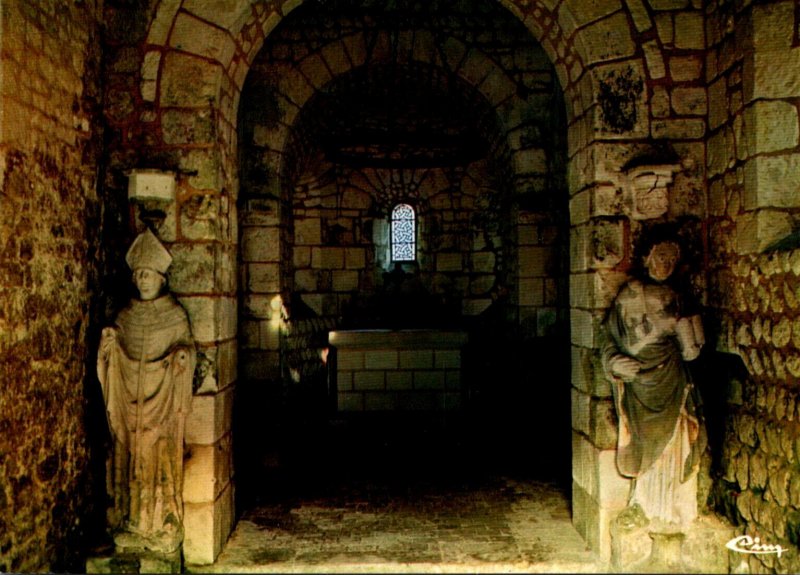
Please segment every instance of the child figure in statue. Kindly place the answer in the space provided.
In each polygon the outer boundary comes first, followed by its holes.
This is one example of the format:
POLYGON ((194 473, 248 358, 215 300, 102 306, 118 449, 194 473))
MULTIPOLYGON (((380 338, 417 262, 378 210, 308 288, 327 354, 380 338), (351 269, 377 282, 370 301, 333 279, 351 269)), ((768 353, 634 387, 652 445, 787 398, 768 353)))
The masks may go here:
POLYGON ((639 505, 647 518, 680 527, 687 527, 697 516, 697 476, 700 458, 706 444, 705 428, 699 412, 699 395, 692 381, 685 362, 697 359, 704 341, 700 316, 683 317, 681 297, 668 283, 680 259, 680 247, 676 240, 660 238, 653 242, 644 261, 647 277, 630 281, 620 291, 604 323, 606 339, 602 355, 604 371, 610 379, 619 421, 617 467, 621 475, 635 479, 629 506, 639 505))
POLYGON ((107 467, 107 488, 113 503, 107 516, 118 547, 140 548, 167 553, 177 550, 183 541, 183 511, 182 492, 184 424, 191 405, 193 376, 196 358, 194 345, 186 312, 169 294, 162 293, 166 284, 165 274, 172 260, 171 256, 151 231, 147 229, 135 239, 126 256, 139 296, 119 313, 112 327, 103 328, 97 362, 97 372, 102 388, 113 445, 107 467))

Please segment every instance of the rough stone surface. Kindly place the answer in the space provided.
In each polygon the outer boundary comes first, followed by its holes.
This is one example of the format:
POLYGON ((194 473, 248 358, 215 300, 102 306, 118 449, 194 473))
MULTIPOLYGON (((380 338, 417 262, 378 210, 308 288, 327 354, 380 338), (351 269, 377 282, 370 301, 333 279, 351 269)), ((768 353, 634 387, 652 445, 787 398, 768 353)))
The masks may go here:
MULTIPOLYGON (((449 13, 441 50, 432 49, 433 21, 392 41, 385 30, 365 35, 362 22, 323 27, 316 38, 288 33, 283 44, 270 42, 312 3, 295 0, 258 2, 173 0, 159 3, 114 2, 20 2, 4 5, 2 113, 3 270, 9 295, 0 303, 0 332, 12 406, 25 406, 6 416, 13 437, 25 440, 2 452, 7 486, 0 527, 0 570, 43 570, 66 565, 57 548, 69 548, 84 528, 71 526, 82 498, 77 487, 87 467, 79 393, 94 322, 117 304, 108 296, 105 311, 94 299, 96 289, 104 296, 122 273, 116 266, 129 216, 122 174, 131 167, 152 166, 181 170, 176 204, 167 215, 163 236, 185 246, 188 270, 176 279, 196 301, 205 347, 237 345, 237 276, 242 276, 242 313, 256 325, 242 326, 253 361, 243 361, 243 372, 277 378, 279 305, 273 310, 274 292, 250 293, 251 286, 292 291, 296 271, 317 276, 294 297, 295 309, 329 322, 352 304, 351 289, 377 293, 387 256, 371 252, 379 219, 366 177, 284 170, 285 159, 315 165, 302 137, 290 143, 289 126, 306 135, 298 103, 370 61, 386 61, 394 45, 401 63, 436 69, 443 59, 460 80, 459 94, 480 93, 487 103, 479 117, 504 124, 500 131, 485 123, 495 164, 470 167, 466 175, 436 169, 418 195, 433 207, 427 226, 438 231, 419 245, 433 271, 438 253, 456 253, 464 266, 430 274, 425 287, 457 308, 485 318, 501 306, 521 332, 542 335, 555 326, 566 334, 567 268, 584 274, 597 267, 622 275, 632 263, 631 242, 642 224, 627 221, 613 173, 640 151, 647 137, 674 145, 686 173, 675 179, 675 200, 664 218, 696 221, 703 230, 703 270, 691 278, 708 289, 703 301, 720 333, 709 347, 740 354, 757 387, 741 381, 734 387, 736 431, 722 461, 742 489, 737 508, 747 523, 782 540, 797 538, 797 521, 776 516, 777 502, 796 506, 798 489, 783 471, 796 463, 793 382, 800 374, 796 313, 800 298, 789 259, 781 272, 738 274, 773 244, 795 259, 797 120, 800 71, 794 1, 701 3, 695 0, 506 1, 498 8, 524 25, 511 35, 490 17, 466 18, 455 26, 449 13), (268 242, 258 244, 248 263, 279 263, 279 280, 248 282, 247 269, 237 270, 239 210, 246 225, 276 229, 268 242), (634 70, 643 87, 638 96, 602 98, 596 91, 611 70, 634 70), (554 266, 538 275, 520 266, 520 245, 550 249, 554 266), (237 117, 246 77, 270 80, 257 87, 258 118, 237 117), (619 252, 592 232, 603 217, 623 218, 619 252), (568 137, 568 155, 542 158, 543 136, 568 137), (344 249, 343 263, 332 267, 312 258, 313 248, 344 249), (292 246, 296 223, 320 221, 308 244, 292 246), (602 129, 602 103, 624 121, 619 133, 602 129), (255 153, 237 149, 237 130, 249 122, 255 126, 246 144, 255 153), (206 245, 214 244, 214 287, 206 279, 206 245), (39 429, 60 429, 57 445, 44 446, 39 429), (575 199, 573 228, 567 231, 567 187, 575 199), (517 210, 545 220, 556 214, 558 225, 525 221, 517 210), (771 425, 750 425, 764 409, 773 414, 771 425), (513 155, 522 158, 527 174, 514 173, 513 155), (206 298, 227 300, 224 307, 208 310, 206 298), (101 83, 98 77, 101 47, 107 63, 101 83), (94 114, 103 112, 106 132, 101 135, 94 114), (749 468, 764 461, 767 448, 767 475, 749 468), (438 193, 452 185, 456 179, 462 194, 438 193), (42 381, 65 393, 41 393, 42 381), (94 181, 101 152, 103 156, 100 186, 94 181), (597 264, 598 246, 612 257, 597 264), (258 253, 259 246, 276 244, 278 250, 258 253), (561 90, 565 110, 552 104, 561 90), (43 215, 34 221, 26 216, 38 207, 43 215), (787 341, 786 317, 792 319, 792 337, 787 341), (700 95, 708 88, 707 112, 700 95)), ((573 356, 581 370, 573 384, 587 393, 607 396, 586 357, 595 345, 592 288, 581 281, 575 304, 573 341, 585 347, 573 356)), ((593 546, 607 540, 607 515, 577 490, 574 503, 582 531, 593 546)), ((751 559, 752 571, 792 570, 791 560, 751 559)), ((222 538, 220 515, 208 528, 222 538)))
POLYGON ((204 567, 189 565, 187 570, 194 573, 263 572, 487 572, 603 572, 604 566, 594 558, 570 523, 566 497, 556 487, 545 483, 494 478, 456 494, 433 487, 412 486, 404 489, 404 495, 393 494, 375 486, 349 485, 345 492, 327 494, 322 497, 298 499, 291 507, 267 505, 253 509, 240 521, 226 549, 215 563, 204 567), (269 529, 272 536, 265 538, 265 529, 269 529))
POLYGON ((102 4, 93 1, 67 4, 47 1, 3 3, 0 36, 0 50, 3 56, 0 95, 0 265, 0 378, 3 382, 0 409, 0 572, 82 571, 88 536, 98 527, 95 499, 103 493, 90 465, 90 433, 102 433, 103 425, 86 417, 86 409, 100 407, 96 397, 88 400, 84 392, 92 338, 97 336, 98 234, 102 231, 101 202, 96 192, 98 164, 100 160, 100 51, 102 4))

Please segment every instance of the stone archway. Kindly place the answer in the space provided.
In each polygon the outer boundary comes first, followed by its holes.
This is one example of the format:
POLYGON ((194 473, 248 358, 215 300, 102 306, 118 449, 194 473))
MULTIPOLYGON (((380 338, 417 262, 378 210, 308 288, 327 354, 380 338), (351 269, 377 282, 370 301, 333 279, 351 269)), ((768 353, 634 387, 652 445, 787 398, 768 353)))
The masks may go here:
MULTIPOLYGON (((592 547, 609 556, 608 519, 623 503, 628 484, 615 472, 610 395, 595 362, 599 319, 623 276, 630 252, 629 231, 636 226, 619 201, 619 168, 651 138, 675 141, 682 157, 693 158, 700 167, 675 182, 686 189, 697 186, 703 163, 704 100, 691 90, 701 78, 691 68, 701 50, 702 11, 689 8, 663 10, 638 2, 555 2, 502 2, 541 44, 555 68, 565 97, 568 123, 567 174, 570 203, 570 314, 573 366, 573 464, 575 525, 592 547), (671 92, 662 83, 667 76, 684 84, 671 92), (680 62, 666 59, 666 52, 679 49, 680 62)), ((178 200, 162 231, 162 239, 172 243, 176 264, 195 271, 172 286, 189 313, 216 383, 195 399, 195 414, 188 433, 192 455, 187 466, 187 561, 201 563, 213 561, 231 528, 233 487, 230 460, 230 413, 237 366, 236 286, 235 271, 238 237, 237 113, 242 87, 256 55, 278 23, 303 3, 298 0, 253 2, 242 0, 174 0, 160 2, 148 24, 146 37, 134 42, 133 59, 141 62, 129 83, 124 67, 109 83, 112 128, 118 127, 127 137, 116 144, 116 169, 144 163, 162 163, 179 171, 178 200)), ((521 149, 512 152, 512 162, 530 162, 530 155, 521 149)), ((502 97, 502 80, 497 94, 485 94, 489 99, 502 97)), ((480 85, 493 92, 494 82, 480 85)), ((301 81, 291 74, 282 81, 301 81)), ((507 121, 514 119, 511 105, 507 121)))
MULTIPOLYGON (((241 322, 246 328, 240 359, 248 389, 274 387, 287 375, 276 373, 278 366, 295 371, 298 380, 286 389, 310 386, 319 354, 331 328, 389 325, 398 318, 384 307, 383 275, 392 269, 381 254, 378 227, 387 221, 391 203, 406 192, 419 209, 421 223, 416 298, 402 315, 407 327, 471 324, 475 335, 484 333, 473 326, 509 311, 515 319, 474 345, 492 360, 464 393, 494 421, 523 418, 526 414, 498 416, 496 403, 514 407, 534 403, 510 382, 523 377, 507 364, 531 368, 497 340, 516 330, 526 330, 527 350, 542 348, 533 342, 555 339, 551 332, 561 328, 561 350, 566 353, 566 264, 557 281, 549 262, 566 261, 566 224, 553 219, 554 212, 566 215, 565 163, 563 106, 550 60, 525 29, 500 7, 485 4, 496 11, 482 16, 495 22, 493 45, 462 23, 475 14, 431 9, 388 14, 386 21, 409 20, 403 31, 397 31, 372 12, 361 21, 319 9, 299 9, 267 40, 252 68, 242 96, 240 215, 242 220, 244 297, 241 322), (285 319, 269 305, 280 300, 290 309, 285 319), (281 338, 276 334, 284 319, 289 320, 281 338), (391 157, 381 155, 386 146, 394 146, 391 157), (330 27, 344 30, 341 34, 322 33, 330 27), (517 401, 509 400, 509 391, 521 394, 517 401), (267 282, 261 280, 264 270, 271 270, 267 282), (408 178, 406 187, 392 178, 408 178), (394 125, 390 133, 375 129, 394 125)), ((382 393, 363 384, 339 394, 346 411, 367 412, 400 404, 399 411, 433 410, 438 399, 458 403, 463 396, 391 388, 382 393)), ((554 379, 568 381, 568 361, 554 379)), ((564 424, 563 452, 569 453, 568 429, 564 424)), ((565 401, 559 408, 565 419, 569 409, 565 401)), ((562 399, 568 401, 568 388, 562 385, 562 399)), ((255 397, 267 392, 250 390, 255 397)))

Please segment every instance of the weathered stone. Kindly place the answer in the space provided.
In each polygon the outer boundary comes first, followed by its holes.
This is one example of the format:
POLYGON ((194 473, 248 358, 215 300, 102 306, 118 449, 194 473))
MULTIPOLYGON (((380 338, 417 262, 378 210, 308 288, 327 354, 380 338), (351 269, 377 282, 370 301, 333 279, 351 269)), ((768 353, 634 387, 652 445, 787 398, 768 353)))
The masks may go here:
POLYGON ((736 251, 740 254, 747 254, 759 252, 777 241, 792 233, 792 222, 790 217, 787 213, 771 210, 762 210, 746 213, 739 218, 736 229, 736 251))
POLYGON ((236 333, 236 298, 201 296, 181 296, 179 299, 181 304, 188 312, 192 326, 192 333, 197 341, 207 343, 219 341, 234 337, 236 333))
POLYGON ((625 0, 625 4, 626 4, 633 20, 636 28, 639 32, 643 32, 652 28, 653 24, 648 12, 641 0, 625 0))
POLYGON ((733 164, 734 154, 733 135, 731 129, 727 127, 721 130, 717 133, 711 135, 708 141, 708 154, 706 162, 710 175, 716 175, 723 174, 733 164))
POLYGON ((588 51, 587 64, 593 64, 604 61, 633 56, 635 48, 635 44, 631 38, 626 16, 622 11, 602 20, 596 22, 579 31, 577 35, 588 51))
POLYGON ((735 478, 742 490, 748 490, 750 483, 749 479, 750 477, 750 471, 749 452, 743 449, 735 458, 735 478))
POLYGON ((358 271, 350 270, 346 271, 342 270, 334 270, 332 278, 332 290, 339 292, 348 292, 357 290, 359 285, 359 276, 358 271))
POLYGON ((472 268, 474 272, 481 273, 493 273, 495 270, 495 262, 496 258, 494 252, 478 252, 472 254, 472 268))
POLYGON ((697 139, 701 138, 705 135, 706 129, 705 119, 672 119, 670 120, 661 120, 653 121, 652 126, 652 136, 658 138, 685 139, 697 139))
POLYGON ((796 317, 792 322, 792 343, 794 348, 800 350, 800 317, 796 317))
POLYGON ((610 399, 601 400, 593 398, 590 407, 590 427, 589 436, 594 445, 602 449, 615 449, 617 442, 618 421, 613 401, 610 399))
POLYGON ((518 304, 522 306, 540 306, 544 305, 544 280, 540 278, 519 278, 519 287, 518 304))
POLYGON ((738 432, 738 437, 741 442, 752 447, 756 445, 757 436, 755 430, 755 423, 752 417, 748 415, 742 415, 736 418, 734 425, 738 432))
POLYGON ((649 536, 648 531, 649 522, 639 506, 625 508, 612 521, 610 530, 611 542, 611 564, 615 571, 626 572, 632 569, 637 564, 645 560, 650 556, 652 547, 652 540, 649 536))
POLYGON ((162 112, 162 127, 164 135, 164 142, 168 144, 209 144, 214 142, 214 127, 212 114, 210 108, 206 108, 195 110, 169 109, 162 112))
MULTIPOLYGON (((768 291, 765 285, 759 285, 754 290, 758 303, 757 311, 758 309, 762 313, 766 313, 769 309, 771 301, 771 296, 768 291)), ((771 333, 766 336, 771 338, 771 333)))
POLYGON ((751 210, 759 208, 788 208, 800 206, 800 198, 795 192, 800 186, 800 157, 794 154, 774 156, 759 156, 750 160, 745 167, 745 184, 744 205, 745 209, 751 210))
POLYGON ((680 12, 675 15, 674 43, 676 48, 683 49, 693 49, 702 50, 705 46, 705 39, 703 15, 702 11, 688 12, 680 12))
POLYGON ((793 507, 800 507, 800 475, 792 474, 790 480, 788 493, 789 497, 789 501, 793 507))
POLYGON ((703 115, 707 112, 706 93, 705 88, 677 88, 673 89, 671 96, 672 107, 678 115, 703 115))
POLYGON ((194 503, 200 503, 208 501, 214 501, 231 480, 233 473, 233 467, 231 443, 231 434, 222 437, 214 445, 190 445, 187 449, 188 454, 185 460, 185 466, 187 475, 192 478, 192 482, 186 482, 183 493, 184 501, 194 503))
POLYGON ((780 379, 784 379, 786 375, 785 368, 785 363, 781 354, 777 350, 773 350, 771 356, 771 361, 775 371, 776 378, 780 379))
POLYGON ((653 94, 650 100, 650 106, 651 112, 654 118, 664 118, 669 117, 671 113, 670 106, 670 97, 668 92, 663 86, 657 86, 653 88, 653 94))
POLYGON ((218 393, 194 397, 192 411, 186 421, 186 443, 192 445, 214 445, 231 431, 233 391, 231 386, 218 393))
POLYGON ((753 42, 756 47, 753 72, 754 78, 752 99, 765 98, 769 99, 787 97, 797 93, 797 89, 800 84, 800 76, 797 71, 798 51, 788 49, 793 37, 792 27, 794 19, 791 2, 781 2, 774 5, 760 7, 754 11, 753 22, 753 42), (777 57, 780 58, 782 66, 777 69, 774 65, 777 57))
POLYGON ((591 397, 581 392, 575 388, 571 388, 571 401, 572 429, 588 436, 590 432, 590 421, 591 415, 590 411, 591 397))
POLYGON ((234 491, 233 484, 229 483, 215 502, 195 503, 186 503, 187 526, 184 549, 184 558, 187 563, 200 565, 212 563, 219 554, 233 527, 234 515, 234 491))
POLYGON ((784 317, 772 327, 772 342, 776 347, 781 348, 785 347, 790 341, 792 333, 792 323, 788 318, 784 317))
POLYGON ((609 221, 601 220, 593 223, 592 228, 592 233, 591 244, 593 248, 593 267, 599 269, 606 269, 615 267, 622 259, 625 255, 625 249, 623 240, 624 236, 624 225, 622 221, 609 221))
POLYGON ((690 81, 701 79, 703 59, 699 56, 674 56, 669 58, 669 69, 672 80, 677 82, 690 81))
POLYGON ((795 148, 800 140, 800 126, 798 122, 798 112, 796 106, 784 101, 772 101, 758 100, 746 109, 745 120, 750 129, 747 133, 748 145, 751 154, 765 153, 791 149, 795 148))
POLYGON ((178 293, 201 293, 213 291, 216 287, 215 276, 215 249, 213 245, 205 244, 198 245, 183 243, 177 243, 172 245, 170 250, 174 258, 169 277, 172 290, 178 293))
POLYGON ((750 486, 758 489, 762 489, 766 487, 767 479, 768 475, 767 470, 767 462, 766 457, 761 450, 757 450, 750 458, 749 463, 749 468, 750 486))
POLYGON ((553 252, 551 248, 535 246, 526 246, 519 249, 519 268, 521 277, 540 277, 548 275, 552 264, 553 252))
MULTIPOLYGON (((622 215, 623 194, 621 189, 612 185, 598 185, 593 190, 591 200, 591 216, 597 216, 622 215)), ((581 223, 577 221, 573 223, 581 223)))
POLYGON ((318 218, 303 218, 294 221, 294 230, 295 244, 302 245, 320 245, 322 242, 322 233, 321 220, 318 218))
POLYGON ((790 310, 796 310, 800 302, 797 297, 795 291, 790 286, 788 282, 782 284, 783 298, 790 310))
POLYGON ((312 247, 312 267, 316 269, 344 269, 344 263, 345 249, 340 247, 312 247))
POLYGON ((651 40, 642 44, 648 71, 651 78, 654 79, 658 79, 663 78, 666 74, 666 68, 659 43, 655 40, 651 40))
POLYGON ((762 337, 765 343, 770 344, 772 343, 772 320, 767 317, 763 319, 762 328, 763 332, 762 333, 762 337))
POLYGON ((708 88, 708 104, 709 112, 708 116, 709 126, 710 130, 715 130, 725 123, 728 119, 728 110, 727 83, 726 79, 723 77, 712 82, 708 88))
POLYGON ((280 291, 280 277, 279 264, 275 263, 251 263, 247 265, 247 289, 253 293, 275 293, 280 291))
POLYGON ((739 326, 736 332, 736 343, 740 346, 745 347, 749 347, 753 340, 749 327, 745 323, 739 326))

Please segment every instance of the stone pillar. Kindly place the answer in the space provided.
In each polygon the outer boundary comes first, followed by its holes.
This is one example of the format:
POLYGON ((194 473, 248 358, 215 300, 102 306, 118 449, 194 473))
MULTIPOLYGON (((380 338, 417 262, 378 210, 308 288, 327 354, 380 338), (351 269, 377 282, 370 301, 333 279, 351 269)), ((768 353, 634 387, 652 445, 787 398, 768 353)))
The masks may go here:
POLYGON ((610 386, 600 366, 599 345, 600 323, 627 275, 618 269, 626 261, 628 225, 622 211, 622 188, 614 182, 594 183, 595 165, 592 159, 599 153, 590 146, 576 155, 569 175, 573 186, 582 186, 581 191, 573 194, 570 200, 570 327, 572 350, 572 396, 573 524, 590 547, 597 552, 602 560, 609 561, 611 554, 610 524, 615 515, 626 506, 631 482, 619 474, 616 467, 617 420, 610 386))
POLYGON ((192 411, 187 418, 184 484, 184 562, 191 564, 208 564, 216 560, 235 523, 231 425, 234 389, 237 378, 237 309, 236 240, 238 236, 233 184, 222 184, 220 155, 211 148, 198 148, 183 157, 187 165, 182 167, 177 183, 175 208, 168 213, 164 225, 171 235, 174 270, 169 279, 171 289, 188 313, 198 350, 198 365, 192 411))
POLYGON ((184 561, 190 564, 208 564, 213 562, 221 551, 234 525, 234 494, 231 426, 234 390, 237 377, 237 349, 236 248, 231 238, 235 238, 235 214, 229 198, 224 192, 214 191, 211 178, 194 177, 178 179, 177 206, 168 216, 164 226, 173 231, 174 242, 170 247, 174 260, 169 286, 188 313, 198 350, 198 365, 192 409, 186 423, 186 453, 184 479, 184 561))
MULTIPOLYGON (((745 160, 742 205, 746 213, 737 223, 736 250, 740 255, 759 252, 792 233, 793 227, 789 210, 800 208, 800 194, 796 193, 800 186, 800 131, 796 101, 798 83, 800 79, 800 51, 794 45, 795 6, 793 2, 781 2, 771 6, 755 7, 752 12, 753 44, 752 58, 745 58, 743 80, 744 122, 733 122, 734 138, 712 140, 708 145, 713 147, 714 157, 735 157, 745 160)), ((723 118, 733 114, 736 110, 721 110, 719 116, 723 118)), ((718 82, 723 88, 725 82, 718 82)))

